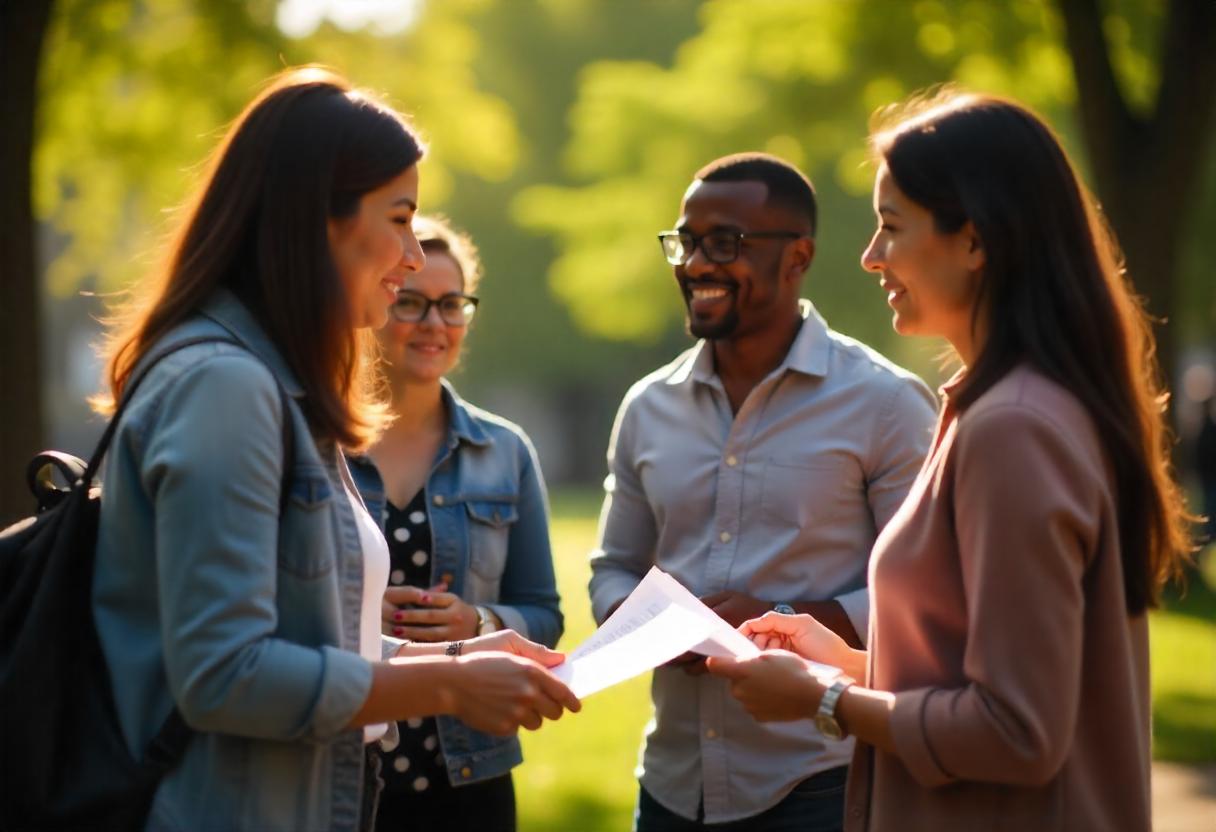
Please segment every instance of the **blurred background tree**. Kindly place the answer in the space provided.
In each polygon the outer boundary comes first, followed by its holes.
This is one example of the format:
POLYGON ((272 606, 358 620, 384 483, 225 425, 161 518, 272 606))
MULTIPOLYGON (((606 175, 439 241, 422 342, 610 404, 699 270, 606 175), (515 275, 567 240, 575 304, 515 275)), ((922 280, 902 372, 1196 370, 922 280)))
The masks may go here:
POLYGON ((1216 88, 1216 4, 1199 0, 865 0, 356 0, 341 3, 324 0, 46 0, 0 4, 0 68, 7 83, 1 165, 6 223, 0 223, 6 408, 0 411, 0 517, 29 510, 19 469, 35 449, 52 442, 85 454, 98 428, 81 406, 100 371, 88 350, 104 307, 94 294, 116 292, 153 265, 175 206, 195 183, 201 160, 263 79, 284 65, 315 61, 333 66, 412 115, 432 148, 423 168, 423 208, 441 210, 474 234, 486 261, 485 301, 458 384, 471 398, 522 422, 535 437, 551 481, 596 481, 614 409, 627 384, 682 349, 681 307, 653 234, 671 225, 692 171, 716 155, 742 149, 767 149, 802 165, 818 185, 823 217, 818 256, 805 289, 833 324, 937 381, 936 345, 896 340, 880 297, 856 261, 872 227, 864 139, 871 112, 925 86, 948 81, 1019 97, 1051 118, 1098 191, 1126 247, 1133 276, 1156 313, 1171 320, 1162 342, 1182 348, 1211 338, 1216 296, 1201 230, 1216 219, 1216 158, 1211 123, 1216 88), (24 205, 38 224, 18 223, 24 205))

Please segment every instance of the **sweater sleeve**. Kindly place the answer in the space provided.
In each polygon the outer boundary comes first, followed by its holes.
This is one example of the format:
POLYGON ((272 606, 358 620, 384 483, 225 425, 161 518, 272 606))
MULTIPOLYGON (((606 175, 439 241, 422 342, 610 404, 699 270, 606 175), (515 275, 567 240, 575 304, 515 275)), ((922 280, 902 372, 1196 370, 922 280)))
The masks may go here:
POLYGON ((959 780, 1030 786, 1045 783, 1057 773, 1066 757, 1077 719, 1082 664, 1083 576, 1090 553, 1096 548, 1101 516, 1102 471, 1083 452, 1076 433, 1021 405, 1003 405, 962 417, 957 442, 952 506, 967 610, 967 634, 963 665, 966 684, 955 688, 924 688, 896 694, 891 728, 898 754, 921 785, 936 786, 959 780))

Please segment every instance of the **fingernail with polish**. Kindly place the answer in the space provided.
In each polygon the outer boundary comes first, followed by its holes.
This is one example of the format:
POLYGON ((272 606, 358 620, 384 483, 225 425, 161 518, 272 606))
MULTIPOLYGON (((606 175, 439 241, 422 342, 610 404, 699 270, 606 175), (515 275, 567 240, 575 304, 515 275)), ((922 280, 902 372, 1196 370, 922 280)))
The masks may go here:
POLYGON ((393 627, 393 634, 397 636, 403 636, 406 628, 400 627, 393 627))
POLYGON ((399 622, 404 621, 404 613, 399 611, 393 614, 393 620, 399 622))
POLYGON ((431 595, 423 593, 421 597, 421 602, 428 605, 431 601, 431 595))

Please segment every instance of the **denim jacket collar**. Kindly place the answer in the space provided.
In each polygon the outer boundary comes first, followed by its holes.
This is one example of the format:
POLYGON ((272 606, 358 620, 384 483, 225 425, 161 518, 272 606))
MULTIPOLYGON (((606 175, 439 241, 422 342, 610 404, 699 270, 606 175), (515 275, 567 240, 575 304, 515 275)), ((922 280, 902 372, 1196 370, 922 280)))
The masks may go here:
POLYGON ((201 313, 222 326, 247 348, 260 358, 271 370, 288 394, 297 399, 304 397, 304 391, 297 378, 263 328, 245 304, 228 288, 219 288, 202 306, 201 313))
POLYGON ((461 442, 480 447, 488 446, 491 442, 491 438, 485 430, 473 417, 469 410, 468 406, 446 379, 442 379, 442 396, 449 415, 448 439, 447 444, 452 447, 461 442))

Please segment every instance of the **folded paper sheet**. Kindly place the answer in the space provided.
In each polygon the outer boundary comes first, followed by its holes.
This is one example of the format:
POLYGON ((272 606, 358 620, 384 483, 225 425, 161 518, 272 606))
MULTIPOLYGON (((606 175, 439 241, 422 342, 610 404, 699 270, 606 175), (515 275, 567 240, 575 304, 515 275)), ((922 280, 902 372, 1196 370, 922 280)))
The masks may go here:
MULTIPOLYGON (((643 580, 603 624, 560 665, 552 671, 569 686, 577 696, 584 697, 643 673, 689 651, 711 656, 745 658, 760 653, 755 645, 706 606, 673 578, 653 566, 643 580)), ((836 669, 818 665, 822 672, 829 673, 836 669)))

